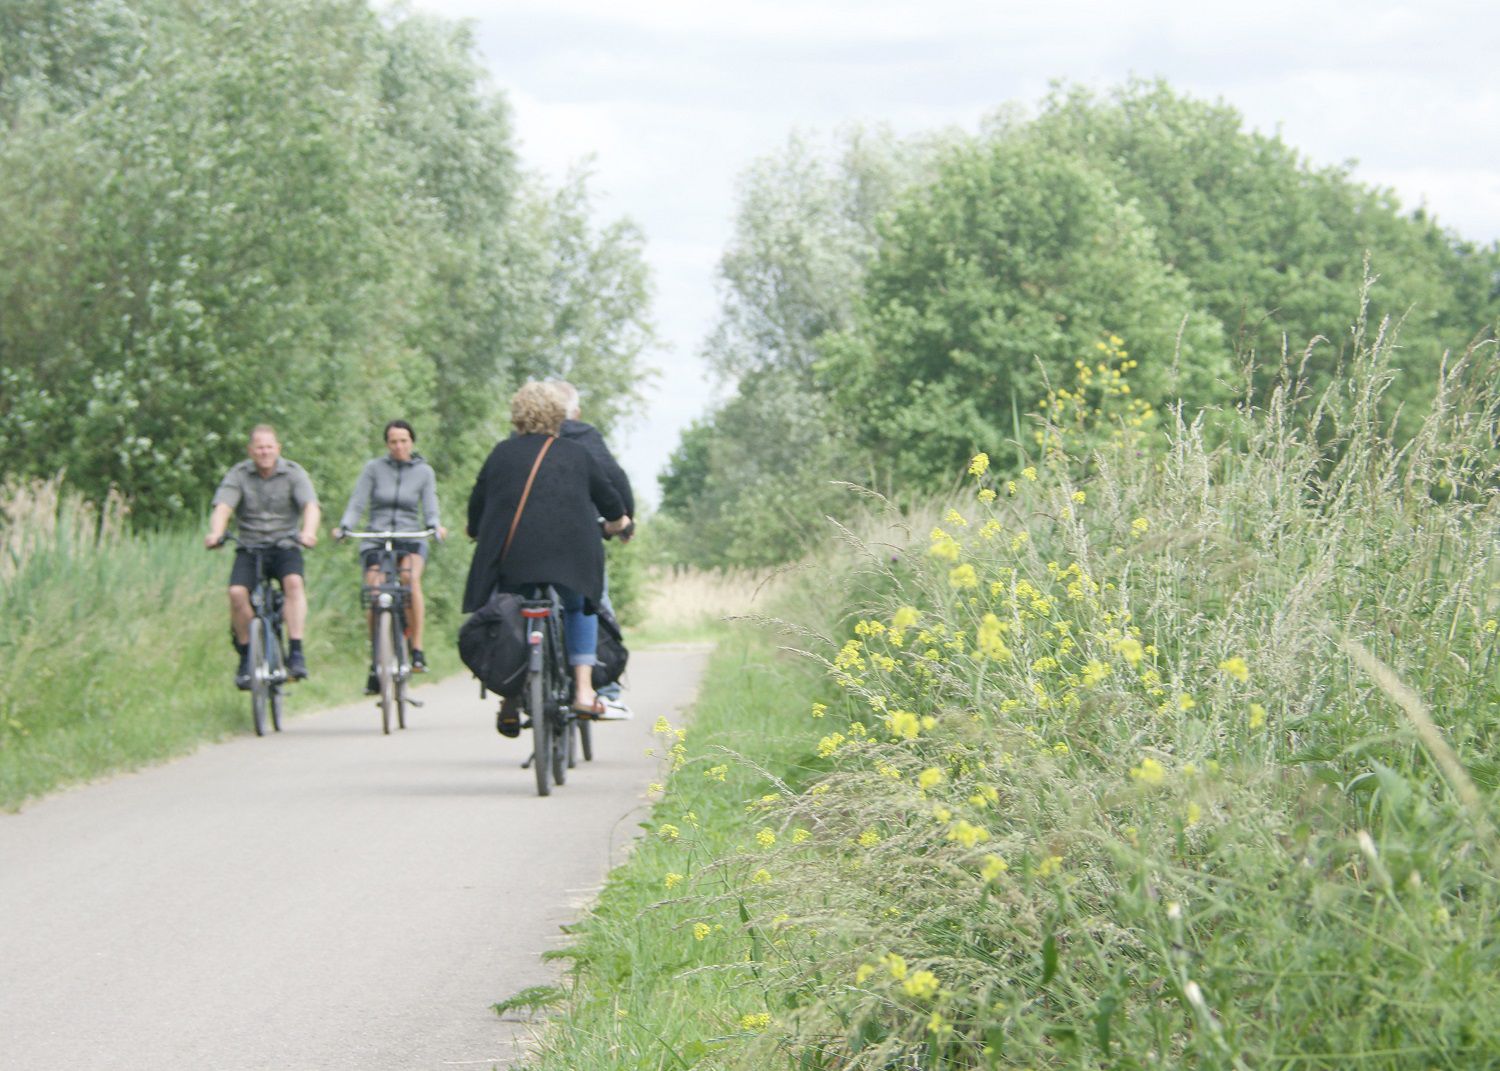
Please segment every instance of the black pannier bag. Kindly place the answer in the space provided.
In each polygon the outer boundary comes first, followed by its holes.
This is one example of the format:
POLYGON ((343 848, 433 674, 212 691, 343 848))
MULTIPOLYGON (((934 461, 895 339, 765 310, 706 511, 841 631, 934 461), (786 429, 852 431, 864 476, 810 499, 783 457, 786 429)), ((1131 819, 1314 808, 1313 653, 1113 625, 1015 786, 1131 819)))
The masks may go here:
POLYGON ((459 629, 458 644, 461 659, 487 690, 511 699, 519 696, 525 684, 528 659, 528 647, 525 622, 521 612, 521 598, 513 593, 497 592, 492 594, 483 607, 468 617, 459 629))
POLYGON ((595 689, 614 683, 621 678, 627 665, 629 653, 623 642, 622 632, 616 619, 611 612, 601 607, 597 611, 599 625, 596 650, 596 663, 592 670, 592 682, 595 689))

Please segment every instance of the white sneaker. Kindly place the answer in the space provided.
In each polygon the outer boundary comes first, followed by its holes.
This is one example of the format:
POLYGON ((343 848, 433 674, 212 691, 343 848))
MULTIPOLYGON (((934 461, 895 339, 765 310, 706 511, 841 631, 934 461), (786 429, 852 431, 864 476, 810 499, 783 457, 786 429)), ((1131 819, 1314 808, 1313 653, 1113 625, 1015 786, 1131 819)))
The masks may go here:
POLYGON ((627 705, 620 701, 602 696, 597 697, 603 708, 602 713, 596 713, 595 720, 602 721, 625 721, 633 718, 633 712, 627 705))

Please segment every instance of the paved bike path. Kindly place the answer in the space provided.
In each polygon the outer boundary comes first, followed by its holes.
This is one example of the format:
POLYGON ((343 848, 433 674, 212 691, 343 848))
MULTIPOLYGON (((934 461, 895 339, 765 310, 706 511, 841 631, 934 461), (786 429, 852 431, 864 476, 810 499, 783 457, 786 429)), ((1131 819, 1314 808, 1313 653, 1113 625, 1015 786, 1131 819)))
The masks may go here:
POLYGON ((167 1069, 313 1071, 505 1067, 528 1028, 500 1020, 488 1006, 526 986, 556 980, 556 971, 537 957, 564 942, 559 926, 578 916, 647 813, 646 785, 661 778, 660 741, 650 734, 658 715, 678 721, 694 696, 708 649, 681 647, 633 651, 627 692, 636 720, 594 726, 595 754, 546 800, 536 796, 532 772, 518 768, 531 744, 494 733, 494 700, 479 701, 475 681, 457 677, 421 687, 406 731, 383 737, 371 700, 299 717, 294 690, 284 733, 233 739, 169 764, 61 793, 0 818, 0 1068, 27 1071, 167 1069))

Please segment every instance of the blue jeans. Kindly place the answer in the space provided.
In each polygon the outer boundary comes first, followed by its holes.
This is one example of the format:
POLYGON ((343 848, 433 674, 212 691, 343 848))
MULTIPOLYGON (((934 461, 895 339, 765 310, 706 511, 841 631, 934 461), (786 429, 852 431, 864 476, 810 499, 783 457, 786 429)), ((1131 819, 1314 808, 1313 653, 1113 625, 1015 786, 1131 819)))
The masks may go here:
POLYGON ((554 585, 564 610, 565 644, 570 666, 592 666, 596 663, 598 621, 596 615, 583 613, 584 598, 567 587, 554 585))

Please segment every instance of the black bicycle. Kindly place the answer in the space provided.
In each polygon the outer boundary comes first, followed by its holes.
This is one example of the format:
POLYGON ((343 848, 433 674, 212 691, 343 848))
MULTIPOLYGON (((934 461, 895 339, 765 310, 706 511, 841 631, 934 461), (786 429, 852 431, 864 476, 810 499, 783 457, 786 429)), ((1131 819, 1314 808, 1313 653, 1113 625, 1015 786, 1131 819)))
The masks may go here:
POLYGON ((376 679, 383 733, 390 734, 393 717, 398 728, 405 729, 406 706, 422 706, 407 694, 408 683, 413 673, 407 631, 407 617, 412 589, 401 581, 399 569, 400 552, 395 546, 395 542, 434 538, 437 530, 430 528, 414 532, 381 531, 377 532, 343 531, 339 537, 377 541, 373 565, 380 573, 380 582, 361 586, 362 605, 372 613, 371 624, 372 669, 376 679))
POLYGON ((270 551, 297 543, 295 537, 289 536, 263 544, 246 544, 230 533, 219 542, 231 541, 237 544, 239 552, 250 555, 254 563, 256 580, 250 594, 253 615, 248 635, 251 704, 254 728, 258 737, 266 734, 268 720, 274 732, 282 731, 283 687, 287 681, 282 589, 267 568, 270 551))
POLYGON ((591 723, 576 716, 572 708, 573 676, 566 657, 562 606, 554 588, 548 586, 534 591, 531 598, 522 600, 522 613, 527 625, 528 653, 527 679, 521 698, 526 718, 533 735, 533 753, 522 766, 534 769, 539 796, 549 796, 552 784, 565 785, 568 770, 576 767, 576 755, 581 752, 585 760, 592 760, 591 723))

